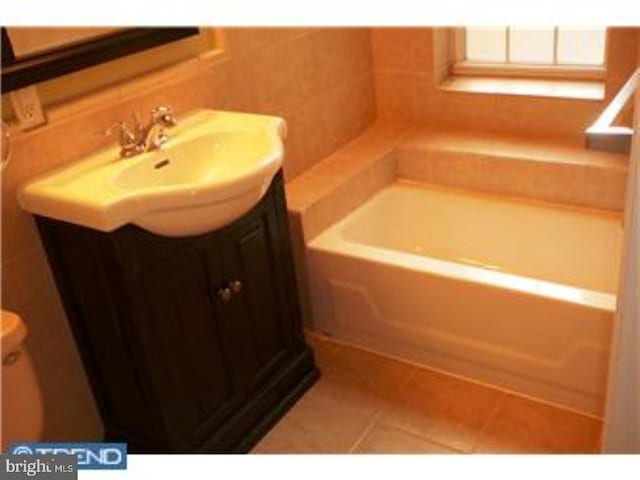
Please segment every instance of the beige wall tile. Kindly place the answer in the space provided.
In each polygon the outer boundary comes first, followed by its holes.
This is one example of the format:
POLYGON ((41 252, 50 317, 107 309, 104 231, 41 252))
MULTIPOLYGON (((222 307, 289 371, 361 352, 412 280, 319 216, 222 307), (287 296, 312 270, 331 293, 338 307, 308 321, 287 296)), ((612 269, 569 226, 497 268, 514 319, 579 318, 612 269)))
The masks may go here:
POLYGON ((349 58, 348 63, 351 78, 366 73, 372 73, 373 64, 370 28, 357 28, 351 28, 347 29, 346 47, 348 48, 347 53, 349 58))
POLYGON ((434 42, 432 41, 433 29, 431 28, 416 28, 413 33, 411 46, 412 64, 412 71, 419 73, 424 74, 430 77, 434 75, 433 63, 434 53, 434 42))
POLYGON ((409 178, 414 180, 426 182, 431 182, 432 178, 431 167, 432 163, 427 158, 423 150, 411 148, 400 148, 396 151, 397 165, 397 176, 402 177, 409 178))
POLYGON ((305 142, 301 130, 304 124, 303 111, 299 111, 292 114, 287 117, 287 137, 285 140, 285 154, 284 169, 285 181, 289 182, 301 174, 306 170, 305 153, 305 142))
POLYGON ((589 205, 596 207, 620 211, 624 210, 627 179, 627 170, 590 167, 584 167, 585 195, 589 200, 589 205))
POLYGON ((419 130, 395 152, 398 160, 397 176, 415 180, 453 186, 565 204, 619 211, 623 210, 627 161, 624 155, 592 151, 584 148, 546 142, 542 143, 530 138, 501 136, 490 136, 479 134, 439 132, 419 130))
POLYGON ((15 196, 15 190, 5 190, 3 187, 2 196, 3 207, 2 212, 2 228, 1 237, 2 245, 3 263, 24 251, 34 247, 39 241, 38 233, 34 222, 31 216, 22 211, 14 199, 16 197, 7 198, 12 192, 15 196))
POLYGON ((410 122, 414 122, 419 104, 416 99, 416 92, 417 86, 416 77, 413 73, 379 72, 375 76, 376 104, 378 109, 377 114, 378 118, 383 119, 401 119, 410 122))
POLYGON ((583 193, 585 182, 585 168, 578 166, 539 162, 533 165, 530 187, 530 194, 540 195, 541 197, 554 202, 570 204, 580 203, 580 197, 583 193))
POLYGON ((392 182, 396 179, 397 165, 396 154, 392 152, 383 157, 380 161, 376 162, 371 168, 372 183, 374 189, 379 189, 392 182))
POLYGON ((329 126, 326 113, 326 101, 324 95, 311 100, 304 105, 301 111, 301 116, 299 134, 304 140, 304 156, 305 162, 304 171, 308 170, 332 152, 329 139, 329 126))
POLYGON ((53 339, 41 348, 33 351, 34 362, 43 394, 45 414, 45 426, 43 434, 43 441, 99 441, 102 437, 102 426, 95 406, 91 397, 88 393, 89 387, 81 362, 69 332, 65 332, 53 339))
POLYGON ((326 228, 347 214, 375 193, 380 187, 380 185, 374 185, 370 170, 366 170, 353 176, 333 190, 330 196, 325 197, 320 201, 313 204, 304 215, 311 217, 313 227, 308 230, 305 226, 305 234, 308 238, 312 238, 326 228))
POLYGON ((432 49, 434 72, 434 81, 438 83, 441 82, 449 75, 452 52, 450 41, 451 32, 449 28, 443 27, 436 27, 432 29, 432 49))
POLYGON ((324 119, 327 129, 327 139, 329 151, 335 151, 357 135, 365 127, 373 122, 375 115, 375 103, 373 86, 373 80, 370 73, 342 84, 326 96, 323 111, 324 119))
POLYGON ((369 40, 369 29, 357 28, 322 28, 321 33, 323 38, 321 47, 320 76, 325 91, 334 88, 343 82, 345 78, 356 76, 372 68, 369 40))
POLYGON ((53 281, 48 263, 44 255, 44 252, 38 243, 33 247, 18 254, 2 264, 3 281, 2 290, 2 305, 8 307, 17 308, 33 300, 41 293, 42 289, 53 285, 53 281))
POLYGON ((258 85, 260 78, 255 69, 255 62, 253 57, 249 56, 234 58, 230 66, 230 84, 228 89, 224 92, 224 97, 223 104, 226 109, 234 109, 238 111, 252 111, 258 103, 258 85))
POLYGON ((534 181, 535 173, 531 163, 513 158, 505 158, 493 157, 486 155, 480 155, 479 160, 478 169, 477 188, 484 191, 517 196, 534 197, 545 198, 546 192, 536 191, 532 185, 534 181))
POLYGON ((612 98, 626 81, 634 70, 634 59, 639 55, 640 49, 640 45, 637 40, 637 35, 640 29, 636 27, 616 27, 608 29, 608 39, 606 58, 608 72, 606 86, 606 101, 612 98))
POLYGON ((409 71, 413 70, 412 46, 416 28, 398 28, 374 28, 371 35, 374 63, 378 72, 389 71, 409 71))
MULTIPOLYGON (((294 73, 295 77, 294 79, 296 87, 299 91, 300 98, 299 102, 305 102, 314 97, 323 93, 323 87, 321 74, 321 66, 324 56, 324 38, 321 31, 317 31, 312 34, 301 36, 289 44, 289 49, 284 53, 296 59, 294 73)), ((367 66, 371 69, 371 63, 367 66)))
POLYGON ((453 186, 471 188, 479 183, 478 180, 480 176, 480 157, 474 154, 463 153, 447 155, 442 152, 436 152, 430 156, 431 170, 431 177, 433 182, 453 186))

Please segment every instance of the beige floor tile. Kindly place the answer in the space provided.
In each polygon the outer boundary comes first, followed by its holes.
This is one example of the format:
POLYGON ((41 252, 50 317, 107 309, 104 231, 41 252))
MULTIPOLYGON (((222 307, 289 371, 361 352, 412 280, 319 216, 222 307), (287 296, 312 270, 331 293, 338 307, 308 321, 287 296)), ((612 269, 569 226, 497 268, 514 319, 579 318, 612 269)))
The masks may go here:
POLYGON ((382 414, 380 422, 398 427, 439 443, 464 452, 470 451, 475 444, 491 414, 495 409, 503 393, 494 389, 422 368, 413 375, 396 399, 393 406, 382 414))
POLYGON ((409 377, 415 368, 407 364, 347 346, 339 346, 320 336, 311 334, 307 337, 319 360, 322 376, 320 380, 291 410, 286 416, 253 450, 258 453, 348 453, 380 412, 389 405, 389 399, 409 377))
POLYGON ((333 377, 325 375, 321 379, 262 440, 254 449, 253 453, 348 453, 372 422, 380 408, 380 399, 356 388, 334 382, 333 377))
POLYGON ((354 450, 354 453, 383 454, 441 454, 460 453, 452 449, 431 442, 415 434, 393 427, 376 423, 354 450))
POLYGON ((507 395, 501 403, 495 416, 487 427, 483 436, 475 451, 484 453, 597 453, 601 427, 601 423, 594 419, 518 396, 507 395))
POLYGON ((328 337, 307 332, 307 338, 314 351, 324 375, 254 449, 253 453, 346 453, 352 451, 360 453, 459 453, 474 451, 480 453, 579 453, 596 452, 602 423, 588 417, 433 371, 416 367, 355 348, 336 344, 328 337))

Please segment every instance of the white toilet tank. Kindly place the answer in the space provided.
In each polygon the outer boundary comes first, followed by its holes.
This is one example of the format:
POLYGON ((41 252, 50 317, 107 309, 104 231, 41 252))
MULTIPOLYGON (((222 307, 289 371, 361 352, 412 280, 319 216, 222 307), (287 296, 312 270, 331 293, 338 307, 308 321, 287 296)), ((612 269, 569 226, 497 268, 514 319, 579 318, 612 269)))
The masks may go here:
POLYGON ((43 428, 43 410, 42 395, 33 364, 25 348, 24 343, 27 333, 26 326, 20 317, 13 313, 3 310, 1 319, 2 393, 2 435, 1 440, 2 452, 6 453, 7 447, 13 442, 32 442, 40 440, 43 428))

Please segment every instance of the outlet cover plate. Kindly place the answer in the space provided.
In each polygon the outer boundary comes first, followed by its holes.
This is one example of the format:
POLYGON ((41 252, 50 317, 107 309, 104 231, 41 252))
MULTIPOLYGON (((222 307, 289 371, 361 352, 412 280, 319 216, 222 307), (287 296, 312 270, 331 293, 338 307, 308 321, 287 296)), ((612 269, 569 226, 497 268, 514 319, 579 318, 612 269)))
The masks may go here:
POLYGON ((19 122, 20 129, 25 130, 30 129, 45 123, 45 116, 40 101, 37 90, 35 86, 30 86, 25 88, 10 92, 10 99, 16 116, 19 122))

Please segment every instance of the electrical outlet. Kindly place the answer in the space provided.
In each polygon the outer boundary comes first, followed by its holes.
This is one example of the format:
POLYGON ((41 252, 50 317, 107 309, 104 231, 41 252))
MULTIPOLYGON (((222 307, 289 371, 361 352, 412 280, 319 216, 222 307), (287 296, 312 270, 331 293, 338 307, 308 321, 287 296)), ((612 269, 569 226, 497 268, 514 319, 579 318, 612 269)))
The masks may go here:
POLYGON ((14 111, 19 122, 20 129, 25 130, 32 128, 45 123, 45 116, 39 98, 37 90, 35 86, 31 86, 22 89, 10 92, 10 98, 14 111))

